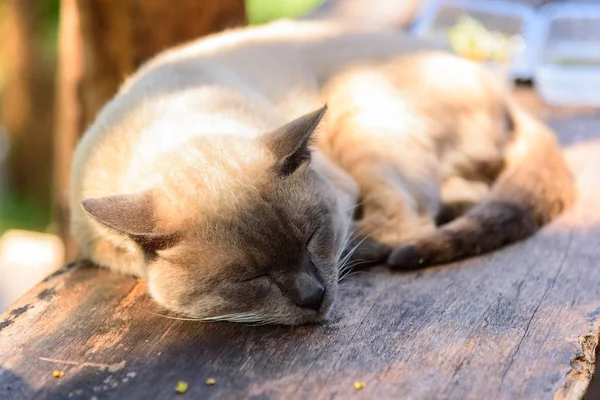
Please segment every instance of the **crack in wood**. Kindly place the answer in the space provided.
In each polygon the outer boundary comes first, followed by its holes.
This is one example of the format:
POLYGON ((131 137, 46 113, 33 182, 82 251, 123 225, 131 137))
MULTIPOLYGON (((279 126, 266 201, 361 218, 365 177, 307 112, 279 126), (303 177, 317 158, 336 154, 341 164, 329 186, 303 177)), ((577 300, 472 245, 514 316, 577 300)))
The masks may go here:
POLYGON ((103 363, 99 363, 79 361, 65 360, 42 357, 39 357, 39 360, 53 363, 57 364, 61 364, 70 365, 81 367, 92 367, 97 368, 102 371, 107 370, 112 373, 116 372, 126 367, 126 361, 124 360, 118 363, 109 364, 103 363))
POLYGON ((531 324, 537 313, 541 305, 546 298, 548 294, 555 284, 557 279, 560 274, 569 254, 573 239, 573 232, 571 229, 569 232, 569 239, 565 250, 565 254, 561 260, 559 266, 555 275, 551 283, 544 292, 533 312, 525 328, 525 330, 517 345, 515 352, 512 354, 511 359, 507 367, 503 373, 501 378, 501 382, 500 386, 499 393, 500 394, 503 387, 505 379, 513 364, 516 357, 520 350, 521 346, 527 335, 531 326, 531 324))
MULTIPOLYGON (((359 332, 361 327, 373 309, 377 304, 381 297, 385 292, 387 288, 386 284, 381 290, 373 302, 370 308, 365 314, 347 343, 351 343, 359 332)), ((315 358, 311 366, 304 375, 293 392, 298 391, 304 381, 311 371, 314 365, 314 361, 318 360, 319 356, 323 353, 320 352, 315 358)), ((346 344, 340 354, 336 361, 332 365, 332 372, 337 367, 345 352, 348 348, 348 344, 346 344)), ((326 381, 331 377, 331 373, 327 377, 326 381)))

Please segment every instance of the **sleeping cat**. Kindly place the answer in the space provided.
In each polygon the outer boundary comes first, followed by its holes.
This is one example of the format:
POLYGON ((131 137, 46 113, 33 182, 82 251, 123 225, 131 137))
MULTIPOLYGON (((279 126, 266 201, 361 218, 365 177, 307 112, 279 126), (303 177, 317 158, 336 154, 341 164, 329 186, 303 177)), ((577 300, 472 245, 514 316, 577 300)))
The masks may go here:
POLYGON ((71 194, 72 232, 82 258, 116 271, 145 278, 153 298, 165 308, 196 319, 291 324, 300 324, 324 319, 334 303, 340 271, 354 257, 403 269, 442 263, 486 252, 531 235, 573 201, 573 183, 552 133, 513 102, 490 72, 470 62, 435 50, 433 46, 396 31, 348 29, 333 23, 281 21, 267 25, 224 32, 166 52, 150 61, 124 83, 118 94, 102 110, 77 147, 73 162, 71 194))

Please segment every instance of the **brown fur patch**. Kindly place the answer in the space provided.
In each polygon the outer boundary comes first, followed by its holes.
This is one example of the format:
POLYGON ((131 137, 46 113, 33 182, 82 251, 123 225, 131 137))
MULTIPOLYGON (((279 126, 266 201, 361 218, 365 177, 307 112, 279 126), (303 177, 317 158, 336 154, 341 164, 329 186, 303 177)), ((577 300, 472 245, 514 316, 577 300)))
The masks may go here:
POLYGON ((490 198, 474 208, 458 219, 442 227, 431 234, 395 249, 388 259, 388 264, 398 269, 415 269, 448 262, 489 252, 532 235, 543 226, 573 204, 575 195, 574 181, 552 132, 525 112, 514 105, 515 135, 506 153, 506 167, 493 187, 490 198))

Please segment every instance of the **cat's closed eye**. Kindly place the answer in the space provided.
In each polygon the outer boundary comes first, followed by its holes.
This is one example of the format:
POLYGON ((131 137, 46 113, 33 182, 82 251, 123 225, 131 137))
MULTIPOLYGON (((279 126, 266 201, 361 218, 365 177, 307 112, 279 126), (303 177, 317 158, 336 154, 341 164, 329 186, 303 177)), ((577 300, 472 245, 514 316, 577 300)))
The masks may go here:
POLYGON ((250 282, 260 280, 266 280, 271 279, 269 275, 267 274, 262 273, 242 279, 241 282, 250 282))
POLYGON ((326 224, 316 229, 311 235, 304 246, 310 252, 318 252, 322 250, 325 251, 329 249, 332 245, 333 238, 334 234, 330 226, 326 224))
POLYGON ((308 237, 308 238, 305 243, 305 247, 308 247, 311 243, 315 237, 315 236, 319 230, 320 229, 315 229, 308 237))

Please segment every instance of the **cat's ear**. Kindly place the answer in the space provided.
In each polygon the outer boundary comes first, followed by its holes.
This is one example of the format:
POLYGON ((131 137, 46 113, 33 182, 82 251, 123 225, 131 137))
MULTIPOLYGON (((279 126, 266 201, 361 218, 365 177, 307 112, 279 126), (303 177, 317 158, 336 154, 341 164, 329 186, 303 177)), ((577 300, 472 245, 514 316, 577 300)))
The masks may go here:
POLYGON ((106 226, 128 236, 138 244, 147 252, 158 251, 174 245, 181 235, 177 232, 171 233, 164 233, 157 227, 154 209, 154 193, 151 189, 143 192, 97 198, 90 198, 83 201, 82 206, 94 219, 106 226))
POLYGON ((310 153, 309 144, 312 135, 327 110, 327 104, 324 107, 302 116, 290 122, 276 130, 266 135, 267 144, 269 148, 276 157, 277 161, 275 168, 278 174, 285 176, 290 175, 304 163, 310 160, 310 153))

